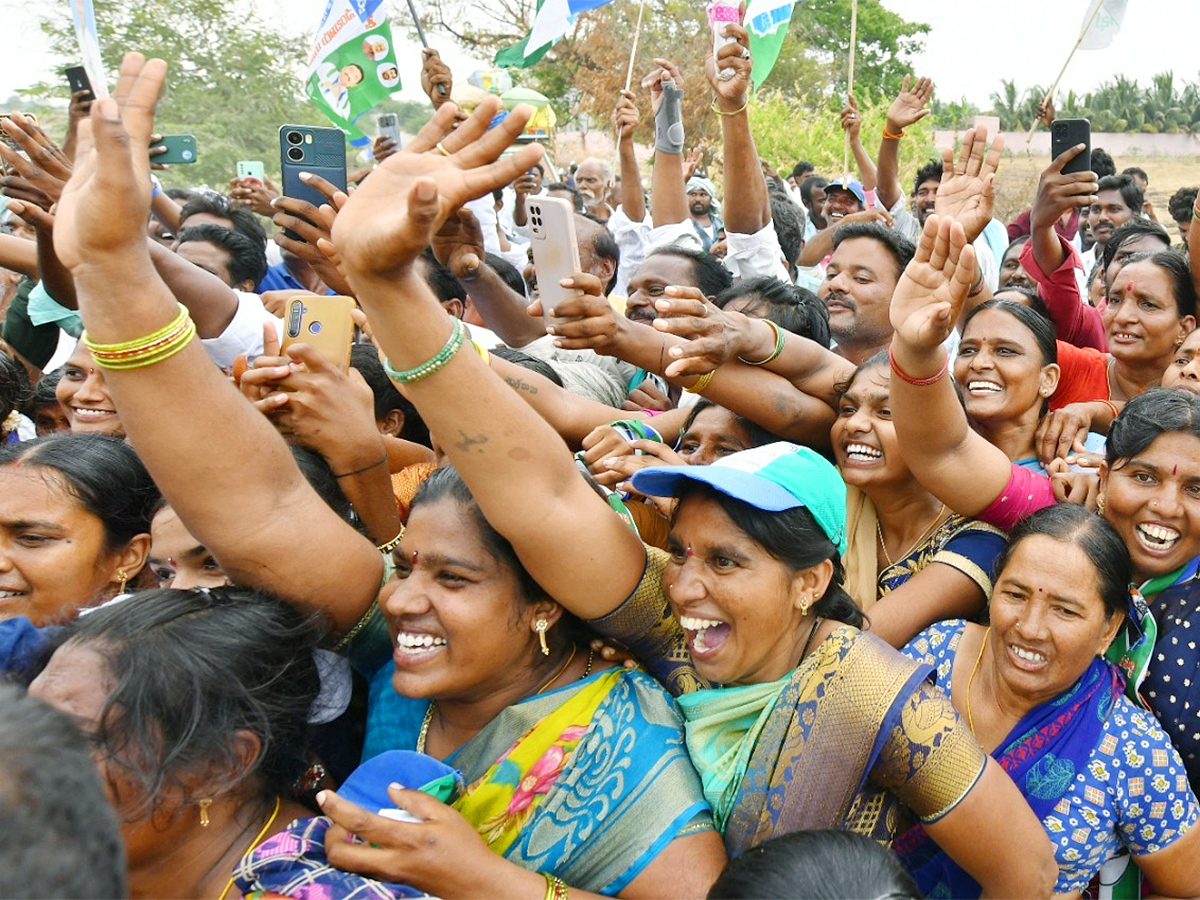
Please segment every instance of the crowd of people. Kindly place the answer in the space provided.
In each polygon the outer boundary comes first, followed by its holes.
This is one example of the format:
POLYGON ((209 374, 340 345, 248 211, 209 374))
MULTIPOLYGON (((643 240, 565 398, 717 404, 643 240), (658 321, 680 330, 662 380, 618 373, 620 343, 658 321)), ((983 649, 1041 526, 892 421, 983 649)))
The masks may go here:
POLYGON ((436 111, 404 148, 383 137, 347 192, 311 174, 325 205, 281 196, 269 180, 234 179, 227 192, 163 190, 147 153, 167 63, 128 53, 111 99, 75 98, 61 145, 19 112, 2 121, 8 225, 0 241, 5 290, 0 371, 0 667, 0 808, 7 812, 0 895, 19 896, 387 898, 392 897, 1182 897, 1200 897, 1200 329, 1200 233, 1195 188, 1170 200, 1183 247, 1153 218, 1141 169, 1122 172, 1097 148, 1086 171, 1065 170, 1082 145, 1050 162, 1026 211, 1009 225, 992 216, 1004 141, 977 128, 902 185, 899 144, 929 110, 932 82, 905 78, 872 156, 852 97, 840 117, 857 169, 826 180, 802 162, 783 179, 758 154, 747 114, 752 63, 746 31, 731 24, 702 84, 686 84, 670 59, 613 101, 614 156, 560 168, 522 134, 531 111, 457 82, 436 53, 426 52, 422 80, 436 111), (543 300, 531 251, 531 197, 570 202, 580 267, 543 300), (289 303, 326 294, 354 298, 349 367, 284 332, 289 303), (713 177, 679 125, 681 91, 711 91, 722 137, 713 177), (632 136, 646 115, 656 124, 652 179, 644 185, 632 136))

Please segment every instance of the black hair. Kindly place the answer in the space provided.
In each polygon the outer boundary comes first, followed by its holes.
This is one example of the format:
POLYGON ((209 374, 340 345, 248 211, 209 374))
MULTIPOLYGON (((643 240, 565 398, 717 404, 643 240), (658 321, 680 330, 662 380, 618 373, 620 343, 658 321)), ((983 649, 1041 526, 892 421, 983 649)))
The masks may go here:
POLYGON ((652 251, 648 257, 666 255, 679 257, 691 261, 694 286, 707 297, 716 297, 731 286, 733 279, 731 274, 719 259, 706 252, 678 246, 665 246, 652 251))
POLYGON ((548 379, 560 387, 564 386, 561 376, 552 364, 544 360, 517 349, 505 347, 497 347, 490 351, 491 354, 536 373, 548 379))
POLYGON ((0 897, 105 898, 126 898, 125 856, 116 815, 103 790, 87 742, 70 719, 13 685, 0 684, 0 823, 0 897))
MULTIPOLYGON (((760 425, 741 415, 726 409, 739 425, 745 429, 747 433, 749 448, 755 448, 780 441, 780 437, 770 432, 760 425)), ((682 426, 679 435, 680 439, 691 428, 699 414, 705 410, 712 408, 725 409, 712 401, 702 397, 693 406, 682 426)), ((676 441, 676 450, 680 442, 676 441)))
POLYGON ((828 186, 830 180, 818 175, 810 175, 802 181, 799 187, 799 191, 802 201, 807 207, 811 208, 812 201, 811 197, 813 189, 818 188, 823 189, 828 186))
POLYGON ((856 222, 839 226, 832 235, 832 248, 834 252, 846 240, 858 238, 871 238, 882 244, 896 262, 896 276, 897 282, 905 269, 915 255, 916 247, 911 241, 892 228, 877 222, 856 222))
POLYGON ((812 340, 824 347, 829 348, 831 340, 828 322, 828 312, 823 302, 809 290, 780 280, 774 276, 764 275, 738 281, 716 296, 714 303, 717 307, 723 309, 736 300, 745 298, 762 307, 761 317, 769 320, 784 330, 812 340))
POLYGON ((1188 260, 1181 254, 1173 250, 1165 249, 1151 254, 1135 254, 1125 261, 1126 266, 1136 263, 1149 262, 1162 270, 1172 283, 1172 292, 1178 317, 1196 316, 1198 299, 1192 279, 1188 260))
POLYGON ((488 251, 485 255, 485 262, 505 283, 510 289, 523 298, 528 298, 528 288, 521 272, 511 263, 507 259, 488 251))
POLYGON ((1095 147, 1090 151, 1091 171, 1095 173, 1098 177, 1103 178, 1116 175, 1116 168, 1112 156, 1102 148, 1095 147))
POLYGON ((392 381, 387 377, 374 344, 354 343, 351 347, 350 365, 360 373, 372 391, 374 399, 374 418, 380 422, 393 410, 400 410, 404 416, 404 425, 398 437, 431 448, 429 430, 415 406, 397 390, 392 381))
MULTIPOLYGON (((848 378, 835 383, 834 389, 839 402, 849 390, 860 375, 870 370, 882 367, 890 362, 889 350, 882 350, 867 358, 857 366, 848 378)), ((890 365, 887 377, 890 379, 890 365)))
POLYGON ((1001 257, 1001 263, 1015 248, 1022 247, 1030 240, 1031 235, 1026 234, 1024 235, 1020 235, 1009 243, 1001 257))
POLYGON ((32 394, 27 372, 22 365, 6 353, 0 352, 0 422, 2 422, 14 411, 20 412, 26 409, 32 394))
POLYGON ((913 186, 913 196, 915 196, 924 182, 931 180, 940 183, 942 176, 944 167, 942 159, 935 159, 930 161, 918 169, 914 177, 913 186))
POLYGON ((194 215, 203 213, 229 220, 233 225, 233 229, 265 248, 267 241, 266 231, 256 215, 246 207, 233 203, 229 197, 212 191, 197 191, 184 204, 180 213, 180 227, 184 227, 188 218, 194 215))
POLYGON ((1022 304, 1012 301, 991 299, 972 309, 963 320, 962 331, 964 335, 969 324, 979 313, 992 309, 1009 314, 1032 333, 1042 357, 1042 366, 1057 363, 1057 343, 1055 327, 1047 317, 1022 304))
POLYGON ((549 596, 526 570, 509 541, 492 527, 476 502, 468 486, 453 466, 443 466, 432 473, 419 487, 410 505, 410 517, 419 506, 445 500, 451 500, 468 510, 471 518, 477 526, 479 538, 485 550, 504 567, 510 569, 517 579, 521 596, 530 605, 549 596))
POLYGON ((1010 533, 1009 543, 996 561, 994 582, 998 580, 1019 546, 1025 539, 1036 536, 1047 536, 1060 543, 1075 545, 1081 548, 1093 565, 1107 619, 1128 609, 1129 586, 1132 580, 1131 561, 1127 546, 1110 523, 1078 504, 1060 503, 1039 510, 1021 521, 1010 533))
POLYGON ((467 290, 448 268, 440 263, 435 257, 431 247, 426 247, 421 255, 425 264, 424 273, 424 279, 440 303, 445 304, 455 300, 465 303, 467 296, 467 290))
POLYGON ((1152 388, 1131 399, 1112 423, 1107 436, 1106 458, 1110 471, 1118 468, 1120 464, 1142 453, 1162 434, 1181 433, 1200 439, 1200 395, 1176 389, 1152 388))
POLYGON ((76 645, 97 653, 105 662, 115 684, 100 715, 95 741, 108 760, 129 775, 139 796, 121 800, 132 820, 153 811, 166 790, 185 790, 185 781, 212 773, 212 781, 197 788, 199 798, 231 789, 254 778, 261 803, 287 792, 307 767, 308 715, 321 683, 313 652, 324 633, 318 622, 268 594, 237 587, 187 590, 161 589, 146 591, 83 616, 63 628, 52 646, 76 645), (256 757, 244 765, 240 731, 252 732, 262 745, 256 757))
POLYGON ((1176 191, 1170 198, 1168 202, 1168 209, 1172 219, 1177 222, 1191 221, 1192 212, 1195 207, 1198 193, 1197 187, 1183 187, 1176 191))
POLYGON ((289 444, 289 449, 303 477, 325 503, 342 519, 355 527, 359 527, 359 520, 351 503, 342 490, 337 479, 325 458, 318 453, 295 444, 289 444))
POLYGON ((863 612, 843 587, 845 574, 839 551, 806 507, 799 507, 779 512, 767 512, 701 484, 688 488, 688 496, 694 492, 711 499, 719 505, 735 526, 765 550, 769 555, 795 570, 812 567, 830 559, 833 565, 833 576, 824 595, 812 606, 815 615, 862 629, 864 622, 863 612))
POLYGON ((788 900, 795 897, 819 900, 919 900, 921 893, 896 856, 888 849, 868 837, 855 833, 830 829, 791 832, 763 842, 730 861, 708 892, 708 900, 788 900))
POLYGON ((24 466, 39 466, 56 471, 65 482, 71 494, 85 510, 98 518, 103 525, 107 551, 125 547, 136 535, 149 533, 151 520, 160 495, 147 470, 131 447, 119 438, 95 434, 59 433, 18 444, 0 447, 0 467, 19 463, 24 466))
POLYGON ((1138 216, 1116 228, 1106 244, 1100 258, 1103 269, 1106 273, 1117 253, 1125 243, 1143 237, 1152 237, 1160 239, 1163 243, 1163 249, 1170 247, 1171 241, 1169 234, 1163 226, 1148 218, 1138 216))
POLYGON ((574 210, 578 214, 582 214, 585 208, 582 196, 576 188, 564 182, 559 181, 544 185, 544 189, 546 193, 554 191, 566 192, 570 195, 574 210))
POLYGON ((240 232, 210 223, 182 228, 177 237, 178 245, 194 241, 207 242, 225 251, 228 257, 227 264, 231 283, 235 285, 248 280, 255 286, 265 277, 268 268, 265 246, 255 242, 240 232))
POLYGON ((56 388, 63 375, 63 369, 59 368, 44 374, 33 388, 29 404, 30 411, 35 411, 46 406, 58 406, 56 388))
POLYGON ((768 183, 768 198, 772 223, 790 275, 794 277, 796 273, 796 265, 804 245, 804 218, 800 209, 785 192, 771 179, 768 183))
POLYGON ((1142 169, 1138 167, 1128 167, 1122 171, 1121 174, 1132 177, 1139 177, 1149 185, 1149 178, 1146 172, 1142 169))
POLYGON ((164 189, 164 193, 170 198, 182 205, 197 196, 198 191, 185 188, 173 187, 164 189))
POLYGON ((993 299, 1001 299, 998 295, 1002 293, 1017 293, 1024 297, 1029 308, 1033 310, 1048 320, 1050 320, 1049 310, 1037 290, 1026 285, 1013 283, 999 287, 993 294, 993 299))
MULTIPOLYGON (((1117 191, 1121 194, 1123 202, 1132 212, 1135 218, 1140 216, 1144 202, 1144 196, 1141 188, 1127 175, 1110 175, 1099 178, 1097 189, 1097 194, 1102 191, 1117 191)), ((1095 157, 1093 151, 1093 162, 1095 157)))
POLYGON ((800 161, 794 165, 789 176, 801 180, 815 171, 815 165, 808 161, 800 161))

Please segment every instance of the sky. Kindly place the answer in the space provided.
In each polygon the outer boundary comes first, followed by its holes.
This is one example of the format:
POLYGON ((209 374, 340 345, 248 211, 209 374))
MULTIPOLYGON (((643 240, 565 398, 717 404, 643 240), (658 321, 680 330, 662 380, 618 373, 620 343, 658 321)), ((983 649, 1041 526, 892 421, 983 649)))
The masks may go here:
MULTIPOLYGON (((925 50, 914 62, 917 74, 932 76, 944 101, 964 97, 984 109, 990 108, 990 93, 998 91, 1001 79, 1015 79, 1020 88, 1053 82, 1078 34, 1089 0, 882 0, 883 5, 910 20, 930 24, 925 50)), ((1190 38, 1200 32, 1200 2, 1189 0, 1130 0, 1124 27, 1111 47, 1102 51, 1079 51, 1068 69, 1060 89, 1083 93, 1119 72, 1146 85, 1154 74, 1173 66, 1178 81, 1200 78, 1200 63, 1175 63, 1169 51, 1176 46, 1188 47, 1190 38), (1181 44, 1170 35, 1186 36, 1181 44)), ((23 0, 0 0, 0 14, 9 34, 0 75, 0 98, 8 97, 17 87, 54 75, 56 61, 48 53, 48 45, 37 26, 36 4, 23 0)), ((304 33, 314 28, 327 0, 255 0, 254 5, 266 23, 289 33, 304 33)), ((396 28, 394 32, 404 87, 400 98, 424 100, 419 87, 420 45, 396 28)), ((481 63, 456 49, 448 35, 431 32, 429 37, 458 74, 467 75, 481 63)), ((407 5, 399 0, 391 0, 394 20, 408 19, 407 5)), ((415 0, 418 10, 443 0, 415 0)), ((803 16, 803 4, 799 4, 794 15, 803 16)))

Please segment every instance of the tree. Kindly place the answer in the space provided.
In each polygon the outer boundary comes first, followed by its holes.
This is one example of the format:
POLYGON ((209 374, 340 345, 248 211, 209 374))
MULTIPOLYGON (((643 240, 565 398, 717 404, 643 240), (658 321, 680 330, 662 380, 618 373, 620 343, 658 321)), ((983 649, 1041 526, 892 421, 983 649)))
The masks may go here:
MULTIPOLYGON (((199 162, 160 173, 165 185, 186 187, 206 183, 220 190, 233 176, 238 159, 262 159, 270 172, 279 168, 278 126, 284 124, 328 124, 304 96, 301 75, 308 41, 283 37, 259 21, 247 5, 230 0, 95 0, 98 38, 111 84, 124 52, 131 49, 167 60, 171 68, 166 92, 158 108, 156 127, 160 133, 191 133, 197 136, 199 162)), ((75 37, 67 4, 54 4, 42 22, 53 48, 64 48, 63 66, 74 64, 75 37)), ((32 97, 65 97, 68 91, 64 83, 34 85, 24 93, 32 97)))

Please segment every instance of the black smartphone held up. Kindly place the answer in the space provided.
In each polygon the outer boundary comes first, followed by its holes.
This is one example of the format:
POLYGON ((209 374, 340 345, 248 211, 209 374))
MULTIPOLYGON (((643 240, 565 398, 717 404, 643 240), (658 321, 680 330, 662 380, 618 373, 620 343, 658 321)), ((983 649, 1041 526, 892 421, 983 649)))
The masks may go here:
POLYGON ((73 66, 67 68, 64 73, 69 84, 72 95, 81 91, 87 91, 87 96, 83 98, 86 101, 93 101, 95 97, 86 69, 82 66, 73 66))
POLYGON ((1081 118, 1079 119, 1055 119, 1051 127, 1051 157, 1056 160, 1062 153, 1079 144, 1086 144, 1086 149, 1063 167, 1063 174, 1072 174, 1091 170, 1091 143, 1090 120, 1081 118))
MULTIPOLYGON (((308 172, 321 177, 343 192, 347 190, 346 147, 344 133, 337 128, 296 125, 282 125, 279 130, 282 178, 282 191, 285 196, 305 201, 319 207, 329 201, 322 193, 304 183, 299 177, 302 172, 308 172)), ((301 238, 286 229, 284 233, 296 241, 301 238)))

